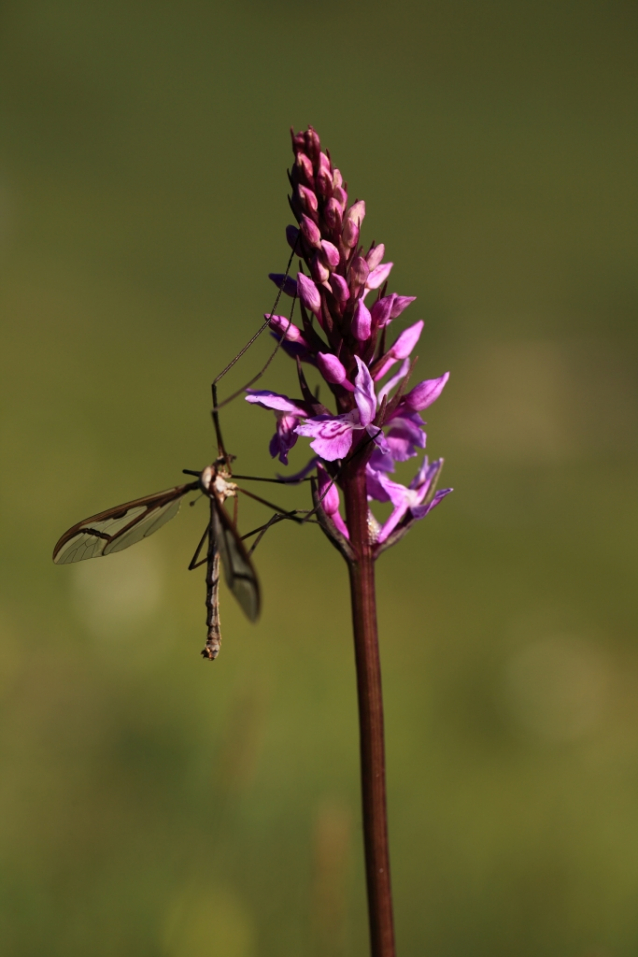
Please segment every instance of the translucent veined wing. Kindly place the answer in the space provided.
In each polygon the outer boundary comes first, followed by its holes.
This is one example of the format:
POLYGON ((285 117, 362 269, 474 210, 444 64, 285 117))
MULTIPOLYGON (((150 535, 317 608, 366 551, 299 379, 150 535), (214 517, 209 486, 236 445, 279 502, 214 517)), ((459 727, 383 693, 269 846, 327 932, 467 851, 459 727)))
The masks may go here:
POLYGON ((85 519, 65 532, 56 545, 53 552, 53 561, 58 564, 68 564, 122 550, 151 535, 177 514, 181 504, 181 499, 186 493, 199 487, 199 483, 193 482, 126 503, 85 519))
POLYGON ((214 500, 216 506, 212 511, 212 533, 217 544, 224 572, 225 581, 250 621, 254 621, 258 618, 260 610, 260 591, 257 576, 247 552, 233 525, 217 495, 214 500))

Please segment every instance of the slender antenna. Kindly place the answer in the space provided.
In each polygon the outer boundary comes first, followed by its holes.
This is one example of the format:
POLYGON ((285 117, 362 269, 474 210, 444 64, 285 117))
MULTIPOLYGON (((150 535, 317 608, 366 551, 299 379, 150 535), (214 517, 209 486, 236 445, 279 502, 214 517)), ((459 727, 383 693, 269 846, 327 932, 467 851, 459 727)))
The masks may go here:
POLYGON ((262 377, 277 354, 283 343, 289 328, 292 323, 292 318, 297 297, 293 297, 293 302, 287 327, 278 341, 275 348, 260 371, 243 386, 234 392, 220 403, 216 402, 216 384, 232 367, 269 324, 277 304, 281 291, 268 318, 249 342, 213 382, 213 389, 214 413, 231 402, 262 377))
MULTIPOLYGON (((269 325, 282 294, 285 281, 288 277, 293 259, 296 254, 297 246, 299 242, 299 234, 296 240, 287 264, 285 274, 272 308, 267 318, 261 326, 235 357, 231 361, 216 377, 212 385, 213 389, 213 411, 216 412, 241 394, 262 376, 274 358, 285 338, 287 328, 279 341, 275 349, 260 372, 241 388, 218 404, 216 396, 216 385, 233 367, 248 350, 269 325)), ((296 296, 294 298, 288 325, 291 325, 296 296)))

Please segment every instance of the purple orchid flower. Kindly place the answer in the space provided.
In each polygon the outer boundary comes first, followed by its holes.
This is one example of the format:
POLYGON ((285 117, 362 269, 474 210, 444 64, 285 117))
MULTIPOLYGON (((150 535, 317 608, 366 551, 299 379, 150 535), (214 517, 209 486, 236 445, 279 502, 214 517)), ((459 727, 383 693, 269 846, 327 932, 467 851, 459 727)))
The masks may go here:
POLYGON ((270 455, 274 458, 278 456, 282 464, 288 465, 288 453, 297 442, 297 437, 296 429, 301 419, 307 416, 307 409, 283 395, 266 390, 248 390, 246 400, 261 407, 273 410, 276 416, 276 431, 271 440, 269 446, 270 455))
POLYGON ((426 454, 422 465, 409 487, 393 481, 384 473, 368 467, 367 474, 368 497, 380 501, 390 501, 394 507, 392 513, 377 533, 376 542, 380 546, 406 517, 413 519, 420 519, 424 517, 450 493, 453 489, 444 489, 429 497, 428 493, 433 489, 443 465, 443 458, 430 463, 426 454))
POLYGON ((298 224, 286 228, 287 241, 303 263, 295 278, 277 272, 269 276, 281 291, 298 299, 303 317, 303 328, 281 315, 268 316, 271 332, 287 355, 315 367, 336 400, 334 415, 314 400, 300 368, 301 401, 275 392, 247 390, 247 400, 275 412, 277 429, 270 442, 270 453, 284 464, 299 437, 307 437, 315 454, 318 488, 326 492, 324 510, 344 539, 349 534, 339 510, 340 471, 326 470, 322 464, 352 459, 359 447, 371 446, 359 461, 366 470, 369 498, 381 502, 390 500, 395 508, 384 526, 369 516, 371 532, 383 544, 407 515, 421 518, 420 509, 434 507, 444 496, 427 497, 443 461, 427 465, 427 459, 408 488, 390 478, 398 465, 422 453, 426 446, 425 423, 420 414, 441 395, 450 374, 422 381, 403 394, 411 367, 411 357, 424 327, 423 320, 411 324, 385 345, 390 325, 416 298, 385 291, 394 263, 384 262, 386 251, 384 243, 373 244, 366 253, 359 240, 367 209, 363 200, 349 204, 346 185, 327 152, 323 152, 316 132, 311 129, 293 136, 294 163, 289 175, 292 187, 291 205, 298 224), (366 306, 366 299, 376 292, 376 300, 366 306))
POLYGON ((378 446, 383 449, 388 448, 382 431, 372 424, 377 409, 377 399, 374 389, 374 383, 366 366, 357 355, 356 360, 358 370, 354 385, 354 399, 357 407, 350 412, 335 416, 323 415, 310 418, 296 428, 297 434, 313 438, 310 447, 325 461, 334 461, 345 458, 351 449, 355 432, 365 429, 378 446))
POLYGON ((443 459, 429 463, 427 455, 408 486, 394 480, 396 465, 421 454, 426 444, 425 423, 420 414, 442 394, 449 374, 421 381, 408 392, 408 381, 414 362, 410 360, 425 324, 419 320, 392 337, 390 326, 415 299, 386 290, 394 264, 385 261, 385 244, 361 245, 361 234, 366 212, 365 201, 350 202, 346 183, 313 128, 292 135, 294 161, 289 172, 290 205, 297 223, 286 228, 286 237, 295 257, 301 261, 295 280, 286 273, 270 275, 281 292, 296 298, 302 319, 298 326, 281 316, 270 317, 269 324, 282 352, 295 357, 302 399, 296 401, 276 392, 247 390, 247 401, 275 412, 277 427, 270 444, 270 454, 285 464, 298 436, 307 437, 315 456, 300 472, 284 481, 302 482, 314 470, 313 507, 301 518, 297 510, 274 516, 316 523, 349 564, 359 698, 364 829, 371 938, 374 952, 394 953, 385 802, 382 707, 373 564, 380 553, 400 540, 413 524, 434 509, 452 490, 435 491, 443 459), (334 414, 307 380, 301 362, 314 366, 325 390, 332 394, 334 414), (370 508, 372 503, 391 503, 390 516, 381 524, 370 508), (340 512, 340 492, 344 498, 346 519, 340 512))

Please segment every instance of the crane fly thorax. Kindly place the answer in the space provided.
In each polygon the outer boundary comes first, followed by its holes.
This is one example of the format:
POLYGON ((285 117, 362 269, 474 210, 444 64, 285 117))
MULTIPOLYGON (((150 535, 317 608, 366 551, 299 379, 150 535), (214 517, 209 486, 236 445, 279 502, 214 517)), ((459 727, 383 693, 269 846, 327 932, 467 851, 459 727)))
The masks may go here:
POLYGON ((210 495, 213 490, 222 502, 231 497, 235 497, 237 493, 237 485, 230 480, 230 473, 226 468, 215 463, 215 464, 208 466, 202 471, 200 478, 200 485, 203 491, 210 495))

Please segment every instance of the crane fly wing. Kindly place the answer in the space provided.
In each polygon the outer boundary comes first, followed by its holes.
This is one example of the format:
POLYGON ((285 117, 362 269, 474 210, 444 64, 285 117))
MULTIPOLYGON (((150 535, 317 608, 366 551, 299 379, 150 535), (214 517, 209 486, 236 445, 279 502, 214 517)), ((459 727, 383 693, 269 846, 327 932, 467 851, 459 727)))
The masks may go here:
POLYGON ((58 564, 68 564, 122 550, 151 535, 178 513, 183 495, 199 486, 197 482, 180 486, 120 505, 86 519, 69 529, 59 540, 54 549, 53 561, 58 564))
POLYGON ((216 494, 214 500, 215 506, 212 511, 212 530, 219 552, 226 582, 249 620, 254 621, 258 618, 260 610, 260 591, 257 576, 247 552, 235 528, 216 494))

